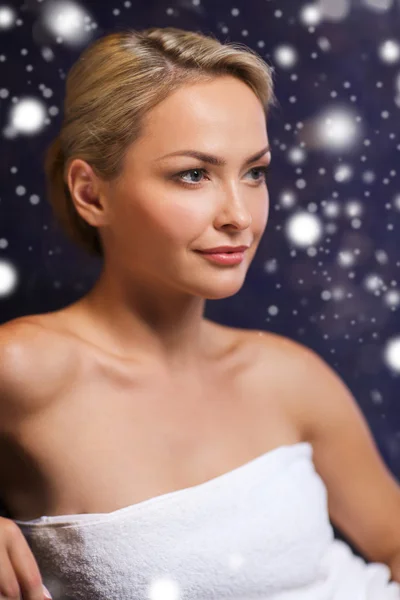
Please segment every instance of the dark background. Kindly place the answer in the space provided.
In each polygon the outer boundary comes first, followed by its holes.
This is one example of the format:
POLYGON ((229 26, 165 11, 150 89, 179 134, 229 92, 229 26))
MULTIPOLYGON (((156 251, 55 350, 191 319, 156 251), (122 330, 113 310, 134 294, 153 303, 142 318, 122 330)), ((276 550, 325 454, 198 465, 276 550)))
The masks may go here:
POLYGON ((327 0, 319 2, 284 0, 154 0, 106 3, 84 0, 76 4, 87 18, 72 25, 67 22, 68 9, 64 9, 58 34, 45 21, 52 3, 35 1, 4 3, 0 19, 0 323, 22 315, 55 310, 76 300, 90 288, 100 271, 101 262, 91 258, 69 241, 55 221, 45 195, 43 164, 45 147, 57 135, 62 119, 65 76, 87 43, 116 29, 172 26, 214 34, 222 41, 239 41, 256 50, 274 69, 275 90, 279 103, 268 119, 273 158, 268 177, 271 206, 267 228, 242 290, 232 298, 207 303, 206 315, 213 320, 232 326, 270 330, 300 341, 320 354, 348 385, 366 417, 380 451, 390 470, 400 479, 400 326, 399 321, 400 211, 398 165, 399 158, 400 52, 397 39, 400 26, 400 2, 396 0, 327 0), (35 100, 45 110, 41 119, 24 112, 23 125, 16 125, 12 110, 26 98, 35 100), (292 217, 299 219, 294 233, 287 229, 292 217), (321 140, 317 134, 331 126, 330 134, 321 140), (36 121, 40 121, 34 132, 25 128, 36 121), (313 221, 301 221, 303 213, 313 221), (284 57, 295 58, 290 65, 284 57))

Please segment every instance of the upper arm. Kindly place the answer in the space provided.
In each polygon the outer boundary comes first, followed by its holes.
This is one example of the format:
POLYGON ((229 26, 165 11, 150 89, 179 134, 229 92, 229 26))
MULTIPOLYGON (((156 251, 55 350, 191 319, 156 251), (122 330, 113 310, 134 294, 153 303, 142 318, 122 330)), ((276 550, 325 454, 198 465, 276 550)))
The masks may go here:
POLYGON ((9 425, 9 421, 18 409, 18 403, 24 388, 26 382, 22 376, 23 366, 26 362, 26 349, 23 339, 23 332, 21 323, 17 320, 14 320, 1 325, 0 328, 0 426, 2 431, 9 425))
POLYGON ((63 346, 57 342, 39 325, 25 317, 21 317, 5 323, 0 326, 0 431, 5 431, 14 427, 16 420, 43 406, 46 402, 55 396, 66 379, 63 375, 64 365, 70 365, 71 361, 66 360, 66 355, 70 356, 71 352, 67 345, 63 346))
POLYGON ((307 408, 308 438, 313 447, 313 459, 315 467, 327 487, 329 515, 333 523, 346 534, 369 560, 387 563, 394 554, 400 550, 400 485, 386 466, 378 450, 367 422, 355 399, 348 388, 336 373, 318 355, 308 348, 296 344, 298 376, 297 390, 302 389, 301 398, 307 408))

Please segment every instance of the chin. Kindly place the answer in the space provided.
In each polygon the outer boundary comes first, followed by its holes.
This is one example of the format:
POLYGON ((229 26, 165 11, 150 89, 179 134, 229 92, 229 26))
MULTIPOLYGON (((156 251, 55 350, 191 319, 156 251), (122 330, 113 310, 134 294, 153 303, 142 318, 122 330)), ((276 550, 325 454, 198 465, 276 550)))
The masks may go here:
POLYGON ((219 291, 217 287, 213 290, 204 290, 204 292, 197 294, 207 300, 219 300, 231 297, 239 292, 243 286, 243 284, 239 286, 230 286, 230 289, 219 289, 219 291))
POLYGON ((233 292, 228 294, 222 294, 216 295, 218 294, 212 295, 210 294, 201 296, 206 300, 220 300, 234 296, 240 290, 237 290, 233 292))

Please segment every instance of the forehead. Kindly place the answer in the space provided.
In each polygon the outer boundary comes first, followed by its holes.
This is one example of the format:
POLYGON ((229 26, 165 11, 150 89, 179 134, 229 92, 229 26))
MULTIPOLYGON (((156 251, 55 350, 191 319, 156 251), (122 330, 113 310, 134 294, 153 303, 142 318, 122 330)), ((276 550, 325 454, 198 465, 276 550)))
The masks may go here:
POLYGON ((225 152, 233 146, 235 141, 239 139, 245 152, 257 151, 268 143, 265 112, 261 102, 249 86, 236 78, 230 76, 217 78, 211 81, 187 84, 175 91, 148 113, 145 119, 142 136, 133 146, 130 153, 137 158, 154 158, 181 148, 195 148, 218 152, 225 152))

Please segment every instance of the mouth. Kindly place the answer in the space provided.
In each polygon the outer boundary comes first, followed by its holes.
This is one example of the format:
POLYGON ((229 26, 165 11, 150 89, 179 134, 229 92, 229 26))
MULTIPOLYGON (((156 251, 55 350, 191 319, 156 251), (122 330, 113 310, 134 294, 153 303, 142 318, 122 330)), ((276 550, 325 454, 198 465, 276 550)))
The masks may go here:
POLYGON ((229 252, 225 251, 221 252, 208 252, 196 251, 206 259, 214 263, 222 265, 233 265, 240 264, 244 259, 246 250, 241 251, 233 251, 229 252))
POLYGON ((250 246, 242 246, 234 247, 224 246, 222 246, 218 248, 218 247, 207 250, 201 251, 203 250, 198 250, 199 252, 209 254, 236 253, 243 252, 247 250, 250 246))

